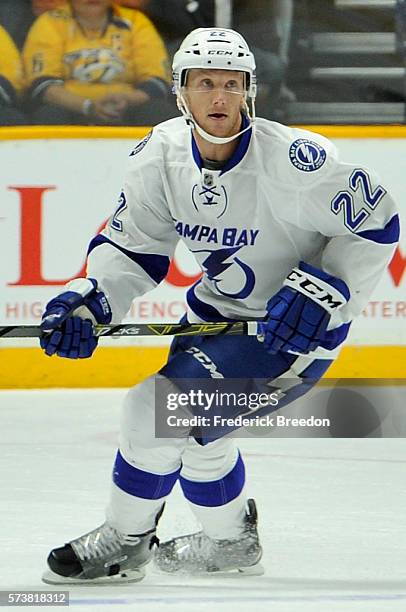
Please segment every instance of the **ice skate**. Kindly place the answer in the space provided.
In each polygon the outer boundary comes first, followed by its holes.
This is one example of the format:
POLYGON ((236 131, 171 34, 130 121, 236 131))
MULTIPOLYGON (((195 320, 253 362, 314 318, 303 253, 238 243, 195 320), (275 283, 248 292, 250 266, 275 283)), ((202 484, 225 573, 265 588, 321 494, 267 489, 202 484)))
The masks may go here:
POLYGON ((44 573, 42 580, 49 584, 104 584, 137 582, 143 579, 145 575, 144 567, 151 559, 154 545, 159 543, 155 534, 156 528, 140 535, 123 535, 107 523, 103 525, 61 547, 52 550, 47 561, 50 569, 44 573))
POLYGON ((259 562, 262 555, 262 548, 260 544, 257 529, 257 513, 254 499, 248 499, 248 506, 243 533, 237 539, 217 540, 208 537, 203 531, 175 538, 169 541, 160 543, 154 554, 154 562, 160 570, 169 573, 178 573, 201 574, 215 572, 226 572, 237 570, 242 573, 252 575, 260 575, 264 573, 263 567, 259 562))

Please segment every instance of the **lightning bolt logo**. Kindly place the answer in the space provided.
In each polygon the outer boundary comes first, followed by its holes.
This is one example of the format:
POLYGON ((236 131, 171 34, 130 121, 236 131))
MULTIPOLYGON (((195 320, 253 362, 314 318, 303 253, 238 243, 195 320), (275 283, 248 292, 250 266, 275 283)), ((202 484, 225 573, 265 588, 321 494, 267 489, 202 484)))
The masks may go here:
POLYGON ((291 144, 289 151, 290 162, 299 170, 306 172, 312 172, 318 170, 326 162, 327 154, 324 148, 316 142, 305 139, 298 139, 291 144))
POLYGON ((233 257, 242 247, 238 247, 222 248, 214 251, 206 250, 192 251, 195 253, 209 253, 209 256, 203 261, 202 265, 206 272, 207 277, 215 286, 217 291, 222 295, 237 299, 244 299, 250 295, 255 285, 255 275, 252 269, 244 262, 237 257, 233 257), (245 282, 243 288, 239 291, 235 293, 229 293, 222 290, 219 285, 223 281, 222 276, 232 265, 238 265, 243 271, 245 275, 245 282), (225 261, 232 258, 230 262, 225 261))

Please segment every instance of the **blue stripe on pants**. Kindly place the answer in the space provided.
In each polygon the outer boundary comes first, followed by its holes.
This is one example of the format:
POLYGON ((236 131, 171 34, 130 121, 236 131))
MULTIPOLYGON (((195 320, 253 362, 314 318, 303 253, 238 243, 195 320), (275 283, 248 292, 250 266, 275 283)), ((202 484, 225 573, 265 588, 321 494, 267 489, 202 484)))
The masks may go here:
POLYGON ((131 465, 124 459, 118 450, 113 470, 113 482, 122 490, 131 495, 146 499, 158 499, 167 496, 171 491, 179 475, 181 468, 172 473, 164 475, 155 474, 144 471, 131 465))
POLYGON ((229 473, 222 478, 218 480, 202 482, 192 481, 180 476, 179 481, 185 497, 191 502, 198 505, 211 507, 223 505, 234 499, 240 494, 245 482, 245 467, 241 455, 239 454, 236 464, 229 473))

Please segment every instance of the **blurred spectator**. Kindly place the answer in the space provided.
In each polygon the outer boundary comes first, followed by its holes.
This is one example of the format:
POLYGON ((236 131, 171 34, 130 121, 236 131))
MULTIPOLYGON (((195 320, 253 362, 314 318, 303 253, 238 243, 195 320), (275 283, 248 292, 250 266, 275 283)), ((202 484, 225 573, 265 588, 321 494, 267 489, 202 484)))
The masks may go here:
MULTIPOLYGON (((71 0, 54 10, 41 14, 30 30, 23 51, 24 64, 28 81, 33 121, 40 124, 95 124, 132 125, 153 124, 173 115, 173 108, 166 100, 169 82, 167 55, 162 41, 149 19, 142 12, 117 6, 109 0, 71 0)), ((37 0, 36 10, 42 11, 45 0, 37 0)))
MULTIPOLYGON (((143 10, 154 23, 163 37, 171 56, 172 56, 187 33, 195 28, 216 26, 221 27, 233 27, 245 37, 255 56, 257 65, 257 76, 259 85, 257 103, 258 113, 267 117, 271 117, 274 109, 278 102, 284 75, 285 65, 284 60, 280 57, 278 45, 274 35, 274 50, 269 43, 272 36, 271 22, 275 15, 269 8, 275 0, 206 0, 119 0, 120 4, 143 10), (247 22, 266 29, 269 35, 259 43, 254 28, 247 27, 247 22)), ((293 0, 283 0, 289 4, 293 0)))
POLYGON ((22 69, 20 55, 13 41, 4 28, 0 26, 0 126, 21 125, 27 123, 22 114, 17 110, 16 106, 22 86, 22 69))

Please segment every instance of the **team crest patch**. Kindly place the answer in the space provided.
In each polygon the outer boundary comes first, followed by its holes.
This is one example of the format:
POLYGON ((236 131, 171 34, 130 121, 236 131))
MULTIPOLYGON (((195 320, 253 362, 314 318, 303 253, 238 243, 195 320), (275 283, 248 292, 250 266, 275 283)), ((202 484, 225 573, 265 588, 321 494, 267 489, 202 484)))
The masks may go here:
POLYGON ((298 139, 291 144, 289 151, 290 162, 298 169, 305 172, 312 172, 318 170, 325 162, 327 155, 325 149, 316 142, 305 139, 298 139))
POLYGON ((130 154, 130 156, 136 155, 137 153, 141 152, 148 142, 152 135, 152 131, 153 133, 152 129, 147 135, 135 148, 130 154))

